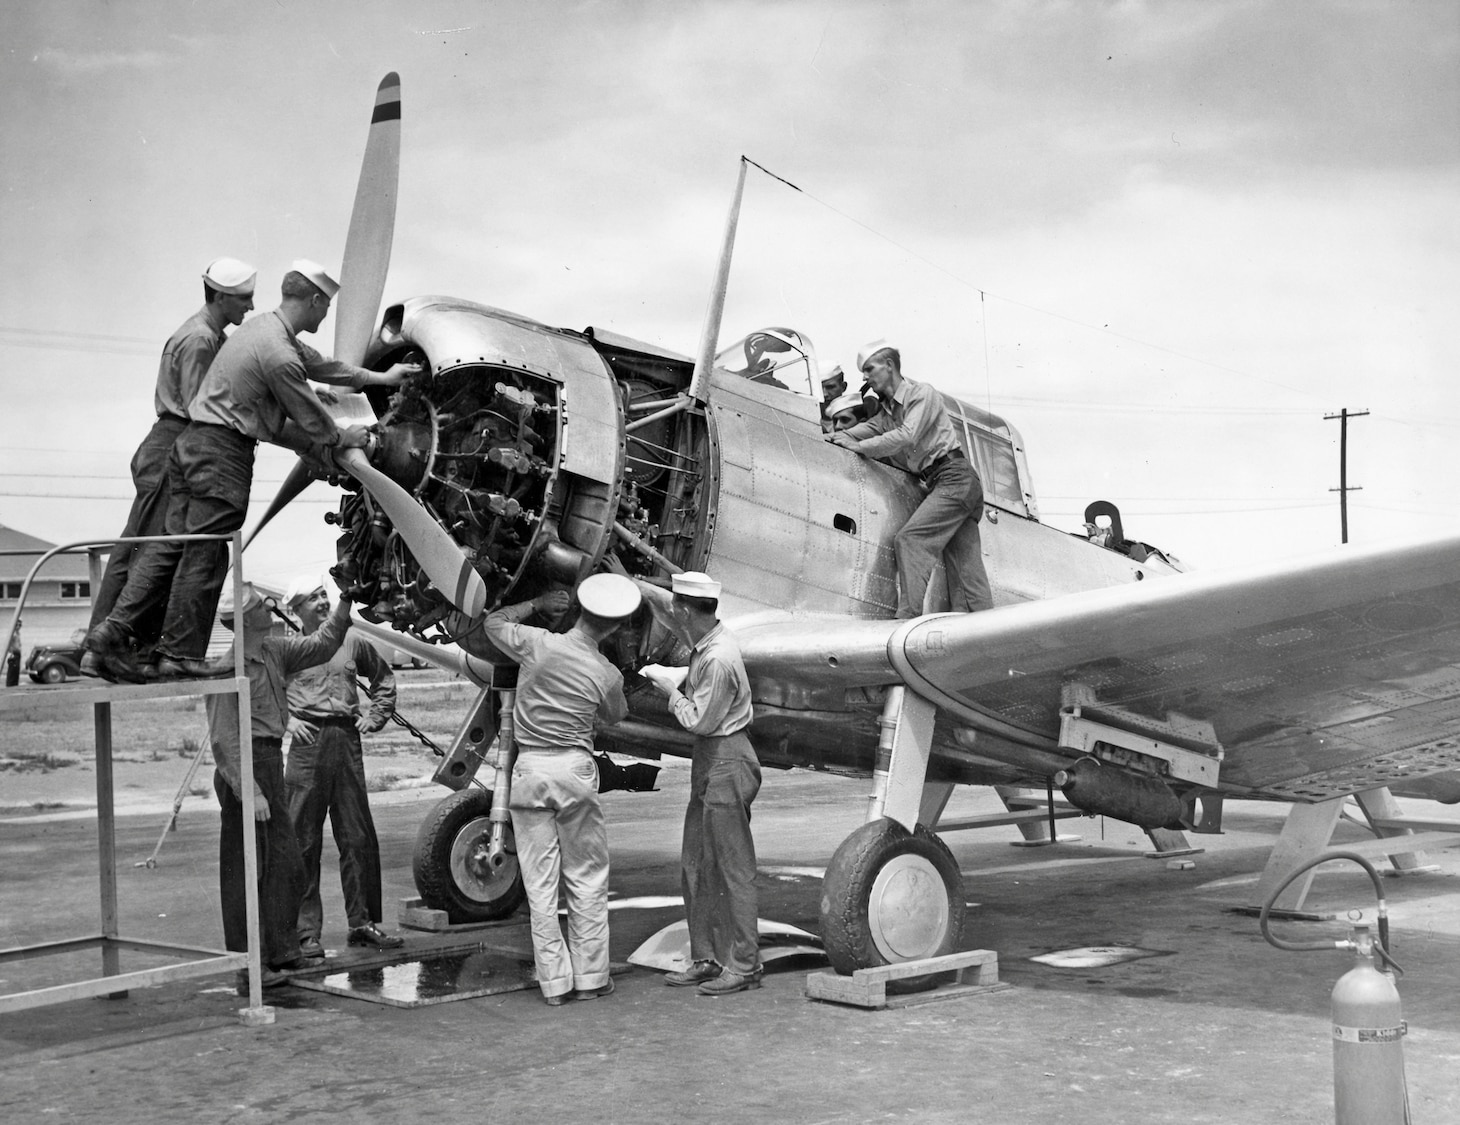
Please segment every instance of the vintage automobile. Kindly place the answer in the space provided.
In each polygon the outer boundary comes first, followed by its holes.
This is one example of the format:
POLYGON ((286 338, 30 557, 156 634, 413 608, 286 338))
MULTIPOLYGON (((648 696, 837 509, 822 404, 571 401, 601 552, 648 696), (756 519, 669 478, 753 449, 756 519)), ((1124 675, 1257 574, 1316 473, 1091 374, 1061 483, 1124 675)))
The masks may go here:
POLYGON ((69 642, 53 645, 36 645, 32 650, 26 664, 26 669, 33 682, 50 684, 59 683, 80 676, 80 664, 85 630, 76 630, 69 642))

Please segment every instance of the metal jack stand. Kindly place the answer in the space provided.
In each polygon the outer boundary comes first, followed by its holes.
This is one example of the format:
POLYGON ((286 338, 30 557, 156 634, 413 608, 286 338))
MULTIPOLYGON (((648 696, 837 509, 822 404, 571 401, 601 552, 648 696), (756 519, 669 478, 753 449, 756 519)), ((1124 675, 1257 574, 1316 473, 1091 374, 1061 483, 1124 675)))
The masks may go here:
POLYGON ((184 798, 189 790, 193 778, 205 753, 210 749, 211 743, 205 738, 201 743, 186 772, 173 801, 170 815, 151 854, 145 861, 138 861, 132 866, 153 869, 157 868, 157 858, 169 833, 174 831, 184 798))

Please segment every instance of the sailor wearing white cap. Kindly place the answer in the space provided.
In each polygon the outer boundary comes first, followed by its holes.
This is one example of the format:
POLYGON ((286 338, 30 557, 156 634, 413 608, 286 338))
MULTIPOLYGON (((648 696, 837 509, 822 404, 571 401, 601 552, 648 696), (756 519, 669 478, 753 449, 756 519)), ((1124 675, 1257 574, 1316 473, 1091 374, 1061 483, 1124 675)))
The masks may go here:
MULTIPOLYGON (((401 947, 404 940, 381 929, 383 914, 380 848, 369 804, 361 735, 381 731, 396 708, 395 680, 389 664, 369 641, 352 632, 328 662, 301 670, 288 680, 290 750, 285 774, 290 811, 303 860, 304 879, 297 926, 302 956, 322 956, 323 907, 320 892, 323 827, 328 816, 337 846, 349 944, 389 948, 401 947), (361 715, 358 684, 363 679, 370 704, 368 714, 361 715)), ((294 578, 286 594, 286 604, 307 637, 317 631, 331 613, 330 595, 322 575, 311 573, 294 578)))
POLYGON ((211 262, 202 274, 206 287, 219 293, 251 297, 254 291, 257 273, 253 267, 235 258, 227 257, 220 257, 211 262))
MULTIPOLYGON (((304 875, 283 773, 282 740, 288 719, 286 682, 304 669, 325 662, 339 649, 349 627, 349 602, 345 597, 319 629, 305 637, 274 635, 271 630, 277 606, 251 584, 245 584, 241 605, 233 604, 231 581, 218 612, 225 627, 243 629, 244 663, 250 689, 250 747, 255 787, 255 815, 265 839, 259 850, 259 927, 265 986, 288 982, 277 970, 322 965, 322 957, 305 957, 300 951, 297 926, 304 875)), ((238 735, 238 698, 232 693, 206 696, 209 735, 217 768, 214 783, 221 810, 219 876, 225 947, 233 951, 247 949, 241 791, 241 753, 238 735)))
POLYGON ((596 574, 584 580, 576 590, 581 613, 565 634, 521 623, 536 613, 548 624, 560 619, 572 603, 566 591, 556 591, 489 613, 483 628, 493 644, 521 666, 512 716, 518 753, 512 772, 509 804, 519 864, 530 909, 536 974, 542 996, 550 1006, 608 995, 614 990, 609 971, 608 871, 609 859, 606 827, 598 795, 598 776, 592 754, 595 723, 616 724, 628 714, 621 673, 598 648, 640 605, 640 593, 630 580, 617 574, 596 574), (568 910, 567 946, 557 916, 560 888, 568 910))
MULTIPOLYGON (((238 326, 253 307, 255 268, 233 257, 215 258, 202 273, 205 304, 179 327, 164 346, 154 392, 156 421, 135 452, 130 467, 136 493, 121 537, 162 535, 170 497, 166 465, 172 446, 188 423, 187 411, 206 373, 224 341, 226 326, 238 326)), ((120 544, 111 552, 103 578, 95 593, 89 628, 95 628, 107 618, 126 584, 138 545, 120 544)), ((110 674, 136 679, 135 659, 129 654, 119 654, 119 660, 110 674)), ((109 674, 105 663, 90 650, 83 659, 83 670, 92 674, 109 674)), ((161 623, 157 620, 140 630, 155 637, 161 623)))
POLYGON ((847 429, 861 421, 865 411, 863 397, 856 392, 848 391, 825 405, 825 411, 833 431, 847 429))
POLYGON ((830 435, 829 440, 860 455, 885 460, 916 475, 928 491, 922 502, 895 537, 898 577, 898 618, 921 616, 933 570, 941 557, 945 569, 951 610, 969 612, 992 607, 992 598, 982 556, 979 526, 983 510, 983 489, 977 472, 968 461, 949 420, 939 392, 929 384, 907 379, 901 373, 901 353, 883 338, 860 348, 857 363, 879 398, 882 408, 869 419, 830 435))
POLYGON ((297 259, 291 263, 291 271, 301 275, 317 288, 327 301, 334 299, 341 286, 327 272, 324 267, 308 259, 297 259))
MULTIPOLYGON (((320 327, 337 284, 315 263, 300 261, 310 274, 292 269, 283 279, 281 304, 273 313, 252 318, 240 327, 218 351, 187 411, 190 421, 173 446, 168 472, 174 496, 164 524, 168 534, 228 534, 244 522, 252 479, 255 447, 260 440, 285 445, 297 451, 314 450, 324 459, 331 448, 365 446, 370 435, 364 425, 339 426, 322 405, 308 379, 359 388, 368 385, 394 386, 421 368, 398 363, 382 373, 323 357, 297 337, 320 327)), ((156 640, 157 676, 207 675, 201 662, 228 557, 225 542, 151 543, 139 553, 111 612, 88 635, 88 646, 103 655, 126 649, 129 644, 156 640), (159 639, 155 617, 164 606, 159 639)))
POLYGON ((746 733, 753 717, 749 681, 737 643, 717 616, 721 584, 703 572, 682 572, 671 577, 672 596, 645 582, 638 585, 657 617, 692 648, 682 687, 673 673, 653 665, 640 671, 667 694, 669 709, 681 726, 696 736, 692 758, 691 789, 683 826, 682 881, 690 935, 691 966, 664 977, 669 986, 698 985, 699 994, 718 996, 761 987, 762 969, 759 959, 755 849, 750 827, 751 805, 761 785, 761 766, 746 733))

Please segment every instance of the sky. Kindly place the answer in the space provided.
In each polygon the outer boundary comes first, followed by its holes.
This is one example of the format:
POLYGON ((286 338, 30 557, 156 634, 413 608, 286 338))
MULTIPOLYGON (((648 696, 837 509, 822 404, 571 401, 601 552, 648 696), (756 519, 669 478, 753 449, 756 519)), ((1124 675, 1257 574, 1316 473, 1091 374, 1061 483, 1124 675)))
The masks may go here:
MULTIPOLYGON (((391 69, 401 74, 404 130, 397 227, 386 301, 436 292, 476 300, 569 328, 601 327, 693 354, 742 153, 775 175, 749 170, 722 331, 725 342, 763 325, 790 325, 813 339, 822 363, 851 365, 859 344, 882 336, 901 346, 905 372, 1003 416, 1022 433, 1044 522, 1073 532, 1091 499, 1119 504, 1127 533, 1204 570, 1328 549, 1340 544, 1338 411, 1369 412, 1348 425, 1349 534, 1354 544, 1449 533, 1460 527, 1460 333, 1460 7, 1449 0, 942 2, 616 0, 471 2, 9 0, 0 14, 0 514, 0 523, 59 543, 120 532, 131 497, 127 460, 152 421, 152 387, 162 343, 201 303, 199 274, 213 257, 238 256, 259 267, 258 311, 273 308, 287 263, 300 256, 339 265, 376 84, 391 69)), ((250 548, 249 574, 279 581, 333 562, 330 490, 317 483, 250 548)), ((253 493, 256 518, 293 460, 272 449, 260 456, 253 493)), ((332 351, 333 315, 311 342, 332 351)))

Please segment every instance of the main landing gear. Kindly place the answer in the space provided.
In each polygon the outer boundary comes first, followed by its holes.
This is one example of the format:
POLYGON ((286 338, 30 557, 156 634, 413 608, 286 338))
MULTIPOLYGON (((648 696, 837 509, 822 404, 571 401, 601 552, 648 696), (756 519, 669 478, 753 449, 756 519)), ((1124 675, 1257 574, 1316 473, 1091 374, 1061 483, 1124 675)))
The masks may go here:
POLYGON ((958 950, 966 910, 960 870, 946 844, 919 820, 935 710, 932 704, 898 687, 893 689, 883 713, 872 805, 867 822, 848 837, 835 852, 824 877, 821 904, 821 933, 832 967, 847 975, 859 969, 938 956, 958 950))
POLYGON ((416 886, 425 906, 446 911, 452 924, 498 920, 510 915, 525 901, 525 891, 508 825, 505 861, 495 867, 487 861, 492 827, 490 816, 493 792, 470 786, 440 801, 419 829, 412 867, 416 886))

